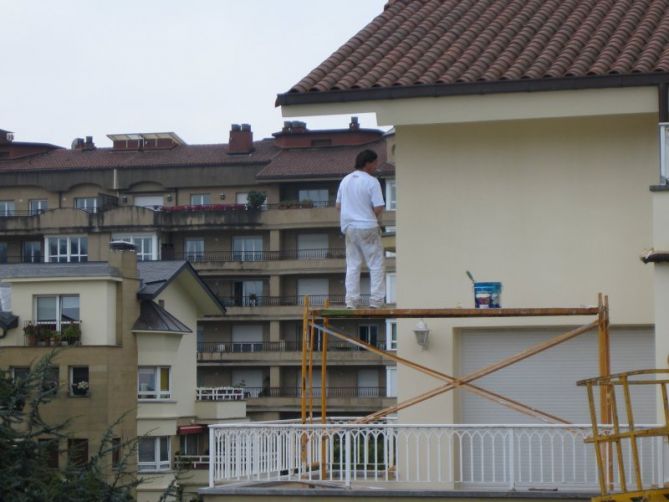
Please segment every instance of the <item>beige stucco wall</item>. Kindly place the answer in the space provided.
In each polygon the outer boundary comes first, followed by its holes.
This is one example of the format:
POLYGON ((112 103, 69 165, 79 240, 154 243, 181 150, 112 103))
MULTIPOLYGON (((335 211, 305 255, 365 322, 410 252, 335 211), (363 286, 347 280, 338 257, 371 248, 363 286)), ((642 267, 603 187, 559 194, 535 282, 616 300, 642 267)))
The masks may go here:
MULTIPOLYGON (((504 307, 552 307, 596 304, 599 291, 609 294, 613 324, 653 324, 652 269, 643 266, 638 257, 642 249, 650 247, 652 207, 648 187, 656 181, 658 169, 656 115, 619 116, 397 127, 398 232, 397 237, 397 299, 401 307, 473 307, 472 287, 464 272, 471 269, 478 281, 502 281, 504 286, 502 298, 504 307)), ((572 324, 580 319, 460 321, 428 320, 431 331, 430 350, 420 351, 410 330, 416 322, 402 321, 399 330, 400 355, 457 375, 453 329, 459 326, 561 323, 572 324)), ((439 402, 440 416, 434 415, 435 403, 424 404, 400 413, 403 422, 450 421, 454 418, 449 397, 439 402)), ((400 366, 398 380, 400 399, 435 386, 436 381, 420 377, 413 371, 400 366)))
POLYGON ((61 279, 50 281, 42 280, 15 280, 11 282, 12 294, 12 312, 19 317, 19 326, 11 330, 6 338, 0 340, 0 346, 24 346, 23 323, 34 319, 34 298, 39 295, 79 295, 82 338, 82 345, 115 345, 117 340, 116 325, 116 286, 118 279, 110 278, 101 280, 97 277, 93 280, 82 278, 61 279))
MULTIPOLYGON (((646 266, 653 270, 654 276, 656 348, 656 367, 666 369, 669 365, 669 310, 666 306, 666 300, 669 295, 669 264, 665 263, 646 266)), ((669 192, 665 191, 652 193, 653 205, 653 248, 657 251, 669 251, 669 192)), ((658 420, 664 420, 663 412, 658 409, 658 420)))

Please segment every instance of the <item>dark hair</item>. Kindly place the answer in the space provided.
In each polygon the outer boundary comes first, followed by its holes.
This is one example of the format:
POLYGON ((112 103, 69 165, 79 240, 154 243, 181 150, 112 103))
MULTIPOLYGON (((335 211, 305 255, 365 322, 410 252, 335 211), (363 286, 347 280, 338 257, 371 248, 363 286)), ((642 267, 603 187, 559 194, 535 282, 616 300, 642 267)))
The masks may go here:
POLYGON ((378 158, 377 153, 369 149, 361 151, 356 157, 355 164, 355 169, 362 169, 368 164, 374 161, 378 158))

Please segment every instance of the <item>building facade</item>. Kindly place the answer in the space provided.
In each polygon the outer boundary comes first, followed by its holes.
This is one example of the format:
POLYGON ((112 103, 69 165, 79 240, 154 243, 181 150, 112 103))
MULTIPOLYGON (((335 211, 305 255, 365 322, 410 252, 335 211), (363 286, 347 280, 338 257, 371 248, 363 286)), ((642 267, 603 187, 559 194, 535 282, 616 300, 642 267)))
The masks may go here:
MULTIPOLYGON (((339 180, 352 169, 355 156, 363 148, 373 148, 381 158, 379 173, 388 205, 383 220, 387 234, 393 234, 396 209, 392 144, 393 138, 380 131, 361 128, 354 117, 346 129, 310 131, 303 122, 288 122, 273 138, 254 141, 250 125, 232 126, 227 144, 188 145, 174 133, 111 134, 112 148, 97 148, 91 138, 74 140, 71 150, 4 139, 0 149, 7 153, 0 158, 0 261, 65 263, 107 260, 109 241, 133 242, 140 262, 180 259, 189 261, 228 310, 225 316, 199 317, 197 335, 197 386, 211 392, 227 387, 243 388, 249 417, 256 419, 291 418, 300 412, 300 338, 304 295, 308 295, 312 304, 342 304, 344 293, 345 253, 334 201, 339 180)), ((327 391, 333 414, 364 415, 394 401, 395 367, 376 356, 332 342, 327 391)), ((381 347, 394 348, 393 323, 356 322, 347 327, 351 334, 381 347)), ((394 302, 394 254, 389 252, 386 261, 389 304, 394 302)), ((369 289, 369 276, 363 276, 363 289, 369 289)))

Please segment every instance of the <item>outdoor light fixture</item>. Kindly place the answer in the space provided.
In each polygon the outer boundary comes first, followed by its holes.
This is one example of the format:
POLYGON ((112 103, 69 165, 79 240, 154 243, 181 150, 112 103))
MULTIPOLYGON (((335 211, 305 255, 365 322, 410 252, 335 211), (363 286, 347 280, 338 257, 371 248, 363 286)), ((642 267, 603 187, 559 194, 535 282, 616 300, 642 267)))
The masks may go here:
POLYGON ((416 341, 419 346, 423 349, 427 348, 429 343, 428 336, 430 331, 426 323, 421 319, 416 325, 413 331, 416 337, 416 341))

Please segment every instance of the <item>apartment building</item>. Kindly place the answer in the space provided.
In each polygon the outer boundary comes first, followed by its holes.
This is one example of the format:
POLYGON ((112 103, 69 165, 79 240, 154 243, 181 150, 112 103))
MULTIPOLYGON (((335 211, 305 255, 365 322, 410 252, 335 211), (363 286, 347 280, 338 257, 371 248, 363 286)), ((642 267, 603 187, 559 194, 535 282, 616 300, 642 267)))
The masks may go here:
MULTIPOLYGON (((355 155, 365 147, 375 150, 381 159, 379 173, 388 206, 383 218, 385 233, 394 234, 396 202, 393 159, 393 136, 374 129, 363 129, 354 116, 347 128, 310 131, 303 122, 289 121, 271 138, 254 141, 250 125, 232 125, 227 144, 188 145, 175 133, 110 134, 112 148, 98 148, 90 137, 74 140, 70 149, 15 141, 10 132, 2 131, 0 142, 0 261, 9 263, 26 262, 66 263, 107 260, 109 241, 133 242, 139 261, 187 260, 227 309, 227 314, 199 317, 197 333, 197 386, 215 394, 228 386, 241 389, 251 419, 293 418, 300 410, 300 345, 303 298, 308 295, 312 304, 342 304, 344 295, 345 251, 334 201, 339 180, 352 169, 355 155)), ((361 416, 395 401, 395 366, 381 358, 338 342, 330 342, 327 390, 331 414, 361 416)), ((395 349, 394 322, 350 322, 348 333, 381 347, 395 349)), ((394 303, 395 255, 387 251, 387 302, 394 303)), ((314 385, 320 393, 320 371, 315 371, 314 385)), ((363 274, 363 290, 369 288, 369 277, 363 274)))
MULTIPOLYGON (((48 423, 60 423, 70 419, 69 438, 54 448, 53 467, 62 467, 68 462, 85 462, 97 449, 102 435, 119 419, 114 440, 120 442, 139 436, 137 460, 130 465, 146 481, 137 488, 138 500, 157 500, 173 478, 177 465, 192 469, 206 450, 206 424, 223 419, 245 420, 245 403, 241 400, 220 402, 196 399, 196 370, 192 363, 196 353, 196 321, 200 316, 221 314, 225 309, 187 261, 172 261, 137 263, 133 246, 126 243, 114 243, 104 262, 68 263, 28 263, 0 265, 0 324, 4 332, 0 342, 0 366, 9 370, 14 378, 20 378, 38 358, 56 348, 60 349, 53 361, 50 387, 55 399, 43 407, 42 414, 48 423)), ((196 472, 188 483, 192 491, 202 483, 204 475, 196 472)), ((117 462, 124 452, 113 453, 111 462, 117 462)))

